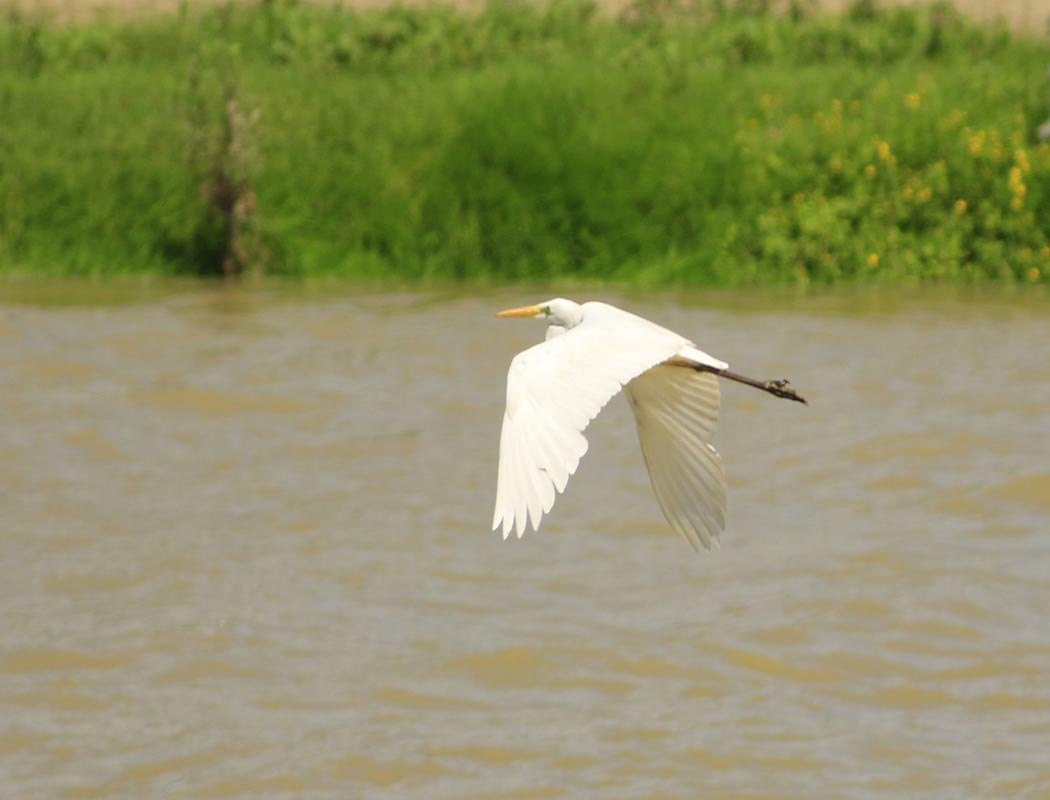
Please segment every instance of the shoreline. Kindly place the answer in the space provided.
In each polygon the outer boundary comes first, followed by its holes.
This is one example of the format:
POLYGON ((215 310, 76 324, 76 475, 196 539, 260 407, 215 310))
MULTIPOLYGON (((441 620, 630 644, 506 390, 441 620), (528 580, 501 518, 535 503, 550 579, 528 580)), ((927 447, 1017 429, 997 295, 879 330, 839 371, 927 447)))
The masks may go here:
POLYGON ((80 28, 3 18, 12 47, 0 65, 0 91, 9 105, 0 175, 0 272, 81 275, 135 273, 317 276, 477 282, 490 285, 556 280, 662 286, 1046 282, 1050 273, 1050 147, 1035 134, 1049 113, 1046 42, 926 7, 798 18, 741 13, 607 16, 581 0, 550 7, 494 5, 477 16, 431 5, 354 13, 281 3, 213 12, 80 28))

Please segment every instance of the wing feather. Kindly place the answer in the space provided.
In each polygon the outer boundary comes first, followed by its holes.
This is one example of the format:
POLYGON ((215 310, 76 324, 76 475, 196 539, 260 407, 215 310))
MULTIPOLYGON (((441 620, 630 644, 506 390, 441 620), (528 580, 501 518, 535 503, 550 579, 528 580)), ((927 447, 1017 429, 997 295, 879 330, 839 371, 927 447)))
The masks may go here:
POLYGON ((642 451, 659 504, 672 527, 696 549, 716 545, 725 520, 726 484, 723 464, 713 444, 721 394, 714 374, 696 371, 686 366, 670 363, 652 368, 631 381, 624 389, 634 411, 642 451))
POLYGON ((505 539, 513 529, 520 538, 529 524, 535 531, 577 468, 588 447, 583 431, 622 387, 647 370, 671 358, 690 343, 681 336, 630 313, 599 303, 586 303, 583 322, 568 331, 520 353, 513 359, 508 373, 506 406, 500 440, 500 457, 493 529, 501 528, 505 539))

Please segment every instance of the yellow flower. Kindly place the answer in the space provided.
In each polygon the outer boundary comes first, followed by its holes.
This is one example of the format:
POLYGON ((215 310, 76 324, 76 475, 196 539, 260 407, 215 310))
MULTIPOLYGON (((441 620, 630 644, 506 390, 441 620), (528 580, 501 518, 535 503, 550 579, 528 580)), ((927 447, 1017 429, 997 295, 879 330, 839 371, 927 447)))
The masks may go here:
POLYGON ((905 96, 905 103, 908 108, 912 110, 917 110, 921 104, 921 95, 917 92, 911 92, 905 96))
POLYGON ((885 161, 889 160, 891 153, 890 146, 888 142, 882 140, 876 139, 876 147, 880 160, 885 161))
POLYGON ((1044 258, 1050 258, 1050 246, 1044 245, 1040 250, 1040 255, 1044 258))
POLYGON ((869 179, 873 179, 876 174, 876 169, 873 164, 869 164, 865 167, 864 172, 865 176, 869 179))
POLYGON ((907 201, 912 199, 913 191, 911 187, 905 187, 902 193, 903 198, 907 201))
POLYGON ((985 143, 986 133, 982 130, 970 136, 968 143, 969 154, 975 158, 981 155, 985 143))
POLYGON ((1031 267, 1027 274, 1028 280, 1031 282, 1037 282, 1039 279, 1041 274, 1039 269, 1036 267, 1031 267))
POLYGON ((1023 204, 1023 198, 1015 196, 1011 201, 1011 207, 1014 211, 1018 211, 1022 208, 1023 204))
POLYGON ((875 253, 870 253, 867 258, 867 265, 869 269, 874 269, 878 266, 879 262, 879 256, 875 253))
POLYGON ((1014 194, 1014 200, 1019 202, 1026 194, 1026 187, 1023 182, 1021 167, 1015 166, 1010 169, 1008 177, 1008 184, 1012 194, 1014 194))
POLYGON ((954 205, 954 209, 957 214, 961 215, 965 213, 967 209, 967 202, 963 199, 958 199, 954 205))
POLYGON ((932 191, 930 187, 923 187, 916 196, 917 202, 921 203, 925 203, 930 200, 932 195, 932 191))
POLYGON ((1026 153, 1023 149, 1018 149, 1015 153, 1015 160, 1021 172, 1026 173, 1030 171, 1030 163, 1026 153))
POLYGON ((841 102, 837 99, 833 99, 832 104, 832 110, 834 114, 839 115, 842 113, 842 106, 841 102))
POLYGON ((771 95, 767 94, 763 94, 760 99, 760 104, 763 109, 767 110, 771 107, 772 103, 772 99, 771 95))

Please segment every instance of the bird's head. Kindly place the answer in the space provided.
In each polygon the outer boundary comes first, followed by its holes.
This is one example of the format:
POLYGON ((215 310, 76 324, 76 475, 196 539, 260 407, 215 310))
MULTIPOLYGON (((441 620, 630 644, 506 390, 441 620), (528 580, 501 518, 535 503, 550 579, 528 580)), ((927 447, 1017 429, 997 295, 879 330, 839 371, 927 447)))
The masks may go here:
POLYGON ((573 328, 581 322, 583 317, 583 310, 581 305, 563 298, 555 298, 536 305, 510 309, 498 312, 496 316, 502 318, 509 318, 514 317, 546 319, 550 325, 567 330, 573 328))

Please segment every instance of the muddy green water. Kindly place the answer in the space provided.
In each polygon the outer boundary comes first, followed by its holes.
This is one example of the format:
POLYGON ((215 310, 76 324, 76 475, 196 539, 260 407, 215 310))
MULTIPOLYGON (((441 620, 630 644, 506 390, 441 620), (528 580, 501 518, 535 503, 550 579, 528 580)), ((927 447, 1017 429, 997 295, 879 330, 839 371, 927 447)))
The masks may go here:
POLYGON ((841 798, 1050 797, 1050 302, 1044 297, 772 297, 750 294, 598 296, 670 326, 748 375, 789 378, 812 399, 808 408, 726 385, 719 441, 730 477, 729 520, 721 551, 697 555, 667 528, 649 488, 626 403, 618 398, 590 429, 591 451, 539 534, 505 542, 489 531, 506 366, 514 353, 544 336, 542 324, 493 319, 496 309, 547 298, 522 291, 467 296, 181 286, 140 292, 59 284, 0 289, 0 796, 15 798, 841 798))

